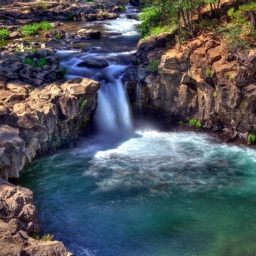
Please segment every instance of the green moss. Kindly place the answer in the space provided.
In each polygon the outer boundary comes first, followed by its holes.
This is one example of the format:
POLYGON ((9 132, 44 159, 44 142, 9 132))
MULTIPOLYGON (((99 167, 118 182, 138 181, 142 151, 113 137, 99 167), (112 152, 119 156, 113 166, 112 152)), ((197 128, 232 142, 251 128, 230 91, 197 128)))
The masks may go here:
POLYGON ((212 73, 211 68, 209 67, 207 67, 205 75, 206 75, 206 78, 210 78, 212 73))

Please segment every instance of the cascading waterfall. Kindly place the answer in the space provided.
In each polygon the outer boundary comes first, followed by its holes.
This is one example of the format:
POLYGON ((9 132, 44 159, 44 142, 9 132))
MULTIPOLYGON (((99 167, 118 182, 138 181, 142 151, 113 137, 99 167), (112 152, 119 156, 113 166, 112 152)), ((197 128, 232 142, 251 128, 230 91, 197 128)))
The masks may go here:
POLYGON ((110 135, 128 135, 132 133, 133 127, 132 123, 130 110, 124 87, 122 81, 122 76, 126 66, 120 65, 111 65, 103 70, 102 74, 104 74, 104 80, 101 80, 101 87, 98 93, 98 106, 95 115, 95 119, 97 127, 101 134, 110 135))

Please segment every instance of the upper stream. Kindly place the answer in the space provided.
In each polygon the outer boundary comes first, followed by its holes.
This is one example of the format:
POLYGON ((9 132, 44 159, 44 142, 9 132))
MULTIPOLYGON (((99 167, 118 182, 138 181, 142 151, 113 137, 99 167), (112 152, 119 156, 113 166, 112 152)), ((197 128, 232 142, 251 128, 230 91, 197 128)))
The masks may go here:
POLYGON ((87 26, 100 26, 103 30, 123 33, 116 35, 114 49, 110 51, 107 38, 102 41, 94 41, 87 53, 65 51, 59 53, 62 59, 62 64, 68 71, 67 78, 82 76, 96 79, 101 82, 98 108, 95 115, 98 133, 88 139, 78 148, 61 151, 53 155, 36 160, 23 172, 19 181, 20 185, 30 188, 34 193, 35 202, 44 228, 43 232, 54 234, 54 239, 61 240, 74 255, 81 256, 196 256, 237 256, 256 255, 256 153, 254 149, 223 144, 204 134, 188 132, 164 132, 148 129, 134 130, 129 107, 121 79, 126 67, 129 63, 131 54, 139 37, 135 27, 136 21, 123 18, 115 20, 91 23, 87 26), (76 65, 89 58, 108 61, 109 66, 102 68, 92 68, 80 67, 76 65))

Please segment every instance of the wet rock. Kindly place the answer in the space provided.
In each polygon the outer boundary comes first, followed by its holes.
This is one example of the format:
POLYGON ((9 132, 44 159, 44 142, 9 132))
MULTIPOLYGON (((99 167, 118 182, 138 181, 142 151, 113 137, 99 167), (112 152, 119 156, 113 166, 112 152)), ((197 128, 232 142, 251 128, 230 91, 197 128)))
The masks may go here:
POLYGON ((129 0, 129 3, 134 6, 139 6, 140 5, 140 1, 138 0, 129 0))
POLYGON ((49 241, 45 242, 33 239, 29 234, 34 233, 39 233, 41 229, 36 208, 35 208, 33 200, 33 193, 28 189, 10 184, 0 178, 0 213, 1 211, 0 220, 0 237, 1 255, 5 256, 10 255, 53 255, 66 256, 71 255, 66 249, 62 243, 58 241, 49 241))
POLYGON ((96 68, 104 68, 110 65, 108 63, 106 60, 102 59, 85 59, 85 60, 77 65, 77 66, 81 67, 96 68))
POLYGON ((85 40, 94 39, 100 39, 102 34, 101 33, 100 31, 91 29, 87 30, 88 29, 82 29, 77 32, 77 36, 82 39, 87 39, 85 40))

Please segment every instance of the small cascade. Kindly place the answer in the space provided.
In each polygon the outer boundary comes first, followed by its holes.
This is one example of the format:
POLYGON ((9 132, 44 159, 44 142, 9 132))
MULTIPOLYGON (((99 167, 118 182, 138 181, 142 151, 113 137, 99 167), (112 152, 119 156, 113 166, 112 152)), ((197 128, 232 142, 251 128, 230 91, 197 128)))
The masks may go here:
POLYGON ((104 79, 101 80, 101 87, 98 93, 98 106, 96 111, 95 116, 96 125, 98 130, 101 134, 110 135, 127 135, 132 134, 133 128, 130 110, 125 90, 122 81, 122 77, 126 66, 122 65, 111 65, 103 70, 104 79))

